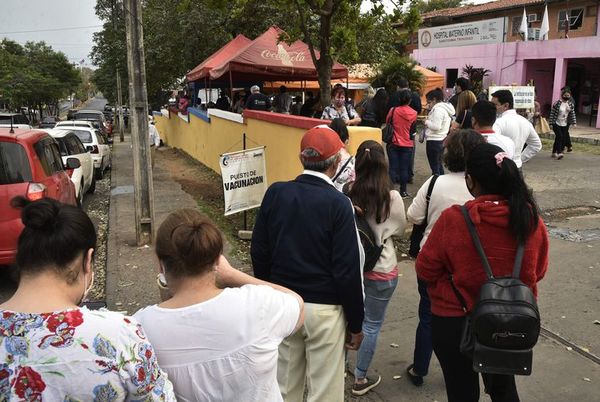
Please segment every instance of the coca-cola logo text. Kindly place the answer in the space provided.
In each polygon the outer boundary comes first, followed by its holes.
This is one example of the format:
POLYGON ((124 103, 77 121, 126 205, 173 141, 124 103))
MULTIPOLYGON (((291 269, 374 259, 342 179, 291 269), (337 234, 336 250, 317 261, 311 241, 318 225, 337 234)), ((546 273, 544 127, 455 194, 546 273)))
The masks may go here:
POLYGON ((261 57, 265 59, 269 59, 280 60, 283 64, 287 64, 291 62, 305 62, 305 56, 304 52, 288 52, 282 48, 279 48, 279 52, 275 52, 267 49, 261 52, 261 57))

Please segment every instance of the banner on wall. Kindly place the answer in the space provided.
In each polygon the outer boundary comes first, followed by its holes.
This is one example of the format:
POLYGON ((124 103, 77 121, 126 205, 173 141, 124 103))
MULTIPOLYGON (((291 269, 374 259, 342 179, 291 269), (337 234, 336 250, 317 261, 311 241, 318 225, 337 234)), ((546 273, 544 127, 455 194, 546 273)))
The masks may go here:
POLYGON ((225 216, 240 212, 260 206, 264 195, 267 189, 265 147, 260 147, 246 150, 224 154, 220 158, 220 163, 224 195, 224 214, 225 216))
POLYGON ((514 101, 514 109, 533 109, 535 106, 535 86, 491 86, 489 89, 489 100, 492 101, 492 95, 495 91, 502 90, 510 90, 513 95, 514 101))
POLYGON ((434 27, 419 29, 418 34, 418 44, 420 49, 462 46, 502 43, 504 36, 504 18, 496 18, 481 21, 477 21, 434 27))

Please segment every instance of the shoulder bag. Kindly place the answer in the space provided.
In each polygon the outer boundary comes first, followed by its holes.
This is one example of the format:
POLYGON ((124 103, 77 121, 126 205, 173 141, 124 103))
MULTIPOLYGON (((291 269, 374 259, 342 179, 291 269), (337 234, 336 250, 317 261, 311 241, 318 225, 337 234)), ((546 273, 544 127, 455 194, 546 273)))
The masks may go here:
POLYGON ((389 121, 382 130, 382 140, 384 143, 391 144, 393 141, 394 136, 393 117, 395 109, 396 108, 392 108, 392 110, 389 121))
POLYGON ((424 220, 421 224, 417 225, 418 224, 413 225, 412 232, 410 236, 410 244, 408 253, 410 257, 415 258, 418 256, 420 249, 420 244, 423 238, 425 230, 428 224, 428 213, 430 200, 434 186, 436 181, 439 176, 434 174, 431 179, 428 188, 426 196, 426 205, 425 216, 424 220))

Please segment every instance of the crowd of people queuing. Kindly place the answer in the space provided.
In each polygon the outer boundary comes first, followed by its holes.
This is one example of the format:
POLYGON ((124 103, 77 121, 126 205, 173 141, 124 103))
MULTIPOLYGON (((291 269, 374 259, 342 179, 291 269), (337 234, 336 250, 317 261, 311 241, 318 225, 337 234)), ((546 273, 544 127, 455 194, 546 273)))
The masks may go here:
MULTIPOLYGON (((19 197, 11 204, 21 209, 24 229, 19 239, 17 261, 21 278, 16 293, 0 306, 0 400, 18 400, 295 401, 342 401, 350 351, 357 351, 351 393, 362 396, 381 383, 381 375, 368 375, 389 303, 399 281, 399 265, 392 236, 402 236, 408 223, 426 225, 415 262, 418 294, 418 318, 412 360, 405 373, 414 386, 423 385, 433 353, 441 365, 449 402, 479 401, 479 374, 473 370, 473 359, 460 352, 461 333, 468 309, 472 309, 485 278, 459 206, 463 205, 475 226, 495 275, 510 274, 517 245, 525 243, 521 279, 534 293, 548 266, 548 238, 535 201, 522 176, 522 165, 540 152, 541 143, 530 122, 515 112, 511 91, 493 92, 491 101, 478 99, 461 78, 455 99, 445 100, 441 89, 429 91, 421 128, 417 128, 422 101, 403 79, 391 96, 380 88, 355 108, 347 103, 345 88, 333 87, 332 104, 323 108, 322 117, 332 123, 311 128, 302 136, 299 158, 304 170, 295 180, 272 184, 265 193, 253 230, 251 248, 253 277, 233 268, 223 255, 223 236, 213 222, 195 209, 173 211, 156 232, 157 282, 163 302, 141 309, 132 317, 80 307, 93 283, 96 233, 90 218, 80 209, 49 199, 30 201, 19 197), (362 142, 353 156, 348 149, 348 124, 374 127, 393 126, 393 138, 387 145, 371 140, 362 142), (407 187, 414 174, 414 151, 418 140, 424 141, 431 174, 406 209, 407 187), (364 272, 365 251, 355 224, 359 216, 365 219, 381 252, 371 270, 364 272), (466 302, 466 310, 452 289, 456 287, 466 302)), ((295 110, 302 114, 312 111, 318 100, 309 95, 303 105, 282 87, 273 102, 255 86, 243 104, 245 108, 295 110)), ((572 104, 566 91, 554 106, 551 121, 558 133, 553 153, 559 160, 569 124, 574 124, 572 104)), ((492 401, 519 402, 513 375, 486 373, 481 375, 492 401)))

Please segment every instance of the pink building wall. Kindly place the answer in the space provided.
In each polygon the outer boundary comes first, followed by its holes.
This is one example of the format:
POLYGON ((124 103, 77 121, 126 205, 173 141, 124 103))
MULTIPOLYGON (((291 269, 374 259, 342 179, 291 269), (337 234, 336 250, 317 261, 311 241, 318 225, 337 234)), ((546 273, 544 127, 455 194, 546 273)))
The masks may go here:
MULTIPOLYGON (((484 88, 494 83, 500 85, 510 84, 525 85, 530 78, 534 78, 539 94, 547 98, 551 87, 550 99, 558 99, 561 89, 565 84, 568 63, 569 59, 581 59, 598 58, 594 64, 600 69, 600 38, 596 36, 542 41, 514 42, 496 44, 428 49, 415 49, 411 55, 424 67, 437 67, 437 72, 444 75, 447 69, 458 68, 460 77, 462 68, 467 64, 488 69, 492 71, 484 81, 484 88), (545 67, 553 63, 553 76, 536 72, 534 77, 527 75, 534 72, 543 59, 553 61, 542 63, 545 67)), ((600 128, 600 119, 597 119, 596 128, 600 128)))

